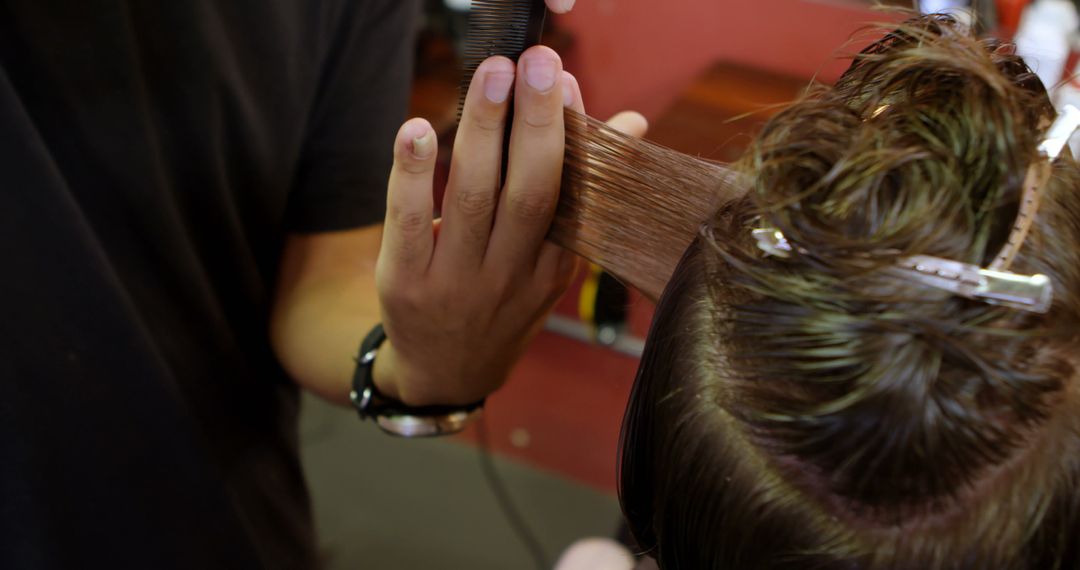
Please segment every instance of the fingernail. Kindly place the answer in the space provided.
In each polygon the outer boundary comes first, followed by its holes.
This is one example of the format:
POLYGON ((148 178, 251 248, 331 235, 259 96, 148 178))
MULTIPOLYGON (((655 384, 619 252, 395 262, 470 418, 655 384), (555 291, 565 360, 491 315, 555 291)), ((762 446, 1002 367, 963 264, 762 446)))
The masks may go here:
POLYGON ((570 11, 573 7, 575 3, 575 0, 555 0, 555 2, 550 3, 554 11, 558 13, 565 13, 570 11))
POLYGON ((564 71, 562 85, 564 107, 569 107, 573 105, 574 99, 573 78, 569 73, 564 71))
POLYGON ((429 158, 432 154, 434 150, 434 133, 429 130, 423 136, 413 138, 412 143, 412 153, 415 158, 422 160, 429 158))
POLYGON ((490 72, 485 75, 484 82, 484 93, 486 98, 493 103, 499 104, 504 102, 508 99, 514 80, 514 73, 490 72))
POLYGON ((554 86, 556 82, 556 75, 559 70, 557 63, 554 59, 549 56, 534 53, 526 57, 524 64, 525 79, 529 86, 539 91, 544 92, 551 90, 554 86))

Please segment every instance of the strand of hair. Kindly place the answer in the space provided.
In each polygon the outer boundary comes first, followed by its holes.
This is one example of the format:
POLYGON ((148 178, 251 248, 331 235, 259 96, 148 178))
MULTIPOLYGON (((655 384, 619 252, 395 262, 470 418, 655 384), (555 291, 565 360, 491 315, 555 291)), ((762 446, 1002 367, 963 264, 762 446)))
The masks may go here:
POLYGON ((703 224, 721 204, 736 198, 743 193, 733 170, 722 164, 686 155, 648 141, 631 137, 587 116, 571 111, 566 111, 566 146, 561 194, 549 239, 597 264, 625 283, 638 289, 650 299, 656 300, 669 280, 678 261, 703 224))

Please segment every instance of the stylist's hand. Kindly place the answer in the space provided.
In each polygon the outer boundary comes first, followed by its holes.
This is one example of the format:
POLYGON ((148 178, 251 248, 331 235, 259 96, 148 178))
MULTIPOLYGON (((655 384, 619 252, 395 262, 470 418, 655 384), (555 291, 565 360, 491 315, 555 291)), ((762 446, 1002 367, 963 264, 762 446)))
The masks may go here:
POLYGON ((386 222, 376 274, 382 317, 389 338, 377 357, 373 376, 379 390, 412 405, 467 403, 481 398, 498 388, 573 277, 577 263, 575 256, 544 240, 555 209, 561 177, 564 143, 563 106, 583 110, 576 80, 563 71, 559 56, 547 47, 533 47, 523 54, 517 67, 507 58, 490 58, 478 68, 468 92, 455 144, 441 220, 433 221, 433 178, 438 144, 429 122, 416 118, 403 125, 395 143, 395 161, 389 184, 386 222), (510 100, 515 106, 506 178, 500 185, 504 125, 510 100))

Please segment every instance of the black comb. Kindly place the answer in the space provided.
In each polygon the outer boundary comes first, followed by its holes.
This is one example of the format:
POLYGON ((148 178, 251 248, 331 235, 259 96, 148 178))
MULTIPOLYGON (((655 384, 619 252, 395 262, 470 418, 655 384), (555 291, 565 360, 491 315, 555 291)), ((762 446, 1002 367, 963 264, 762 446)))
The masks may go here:
POLYGON ((544 0, 473 0, 469 16, 464 55, 464 72, 460 89, 458 116, 459 121, 468 89, 477 68, 487 58, 498 55, 504 56, 515 62, 526 49, 540 43, 546 12, 544 0))

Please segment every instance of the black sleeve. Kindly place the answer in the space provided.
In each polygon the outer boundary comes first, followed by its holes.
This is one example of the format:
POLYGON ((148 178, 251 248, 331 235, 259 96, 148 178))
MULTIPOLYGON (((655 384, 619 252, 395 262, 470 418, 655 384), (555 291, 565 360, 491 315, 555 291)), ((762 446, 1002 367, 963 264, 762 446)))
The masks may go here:
POLYGON ((386 186, 392 161, 393 140, 407 110, 412 71, 417 4, 416 0, 346 0, 324 65, 317 98, 314 104, 295 182, 290 195, 286 222, 287 230, 297 232, 333 231, 377 223, 384 217, 386 186))

